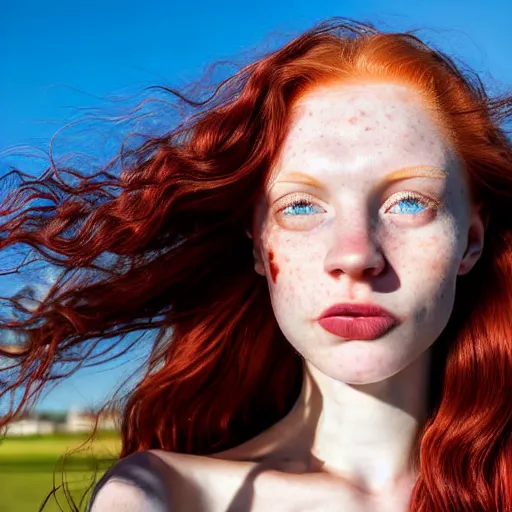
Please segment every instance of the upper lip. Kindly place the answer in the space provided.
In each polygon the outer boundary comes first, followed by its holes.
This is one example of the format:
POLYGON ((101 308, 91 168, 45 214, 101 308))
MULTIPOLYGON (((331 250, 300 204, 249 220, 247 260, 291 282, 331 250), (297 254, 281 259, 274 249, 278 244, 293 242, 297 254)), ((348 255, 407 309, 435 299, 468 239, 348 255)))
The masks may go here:
POLYGON ((336 304, 328 308, 320 315, 319 319, 327 317, 338 316, 369 316, 367 317, 383 316, 395 318, 392 314, 379 306, 370 304, 344 303, 340 304, 336 304))

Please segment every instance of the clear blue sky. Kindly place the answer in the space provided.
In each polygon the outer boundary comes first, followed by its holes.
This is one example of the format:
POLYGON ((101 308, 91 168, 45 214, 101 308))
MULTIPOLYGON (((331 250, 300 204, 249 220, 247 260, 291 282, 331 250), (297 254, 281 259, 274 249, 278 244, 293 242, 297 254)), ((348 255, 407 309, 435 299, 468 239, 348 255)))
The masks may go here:
MULTIPOLYGON (((52 134, 71 117, 70 107, 88 107, 97 105, 97 98, 154 84, 182 84, 187 80, 197 79, 210 62, 237 56, 262 42, 271 31, 279 30, 288 33, 302 30, 327 17, 342 16, 383 24, 394 30, 423 28, 424 39, 459 57, 487 79, 491 78, 505 88, 512 89, 512 69, 510 57, 512 50, 512 2, 508 0, 431 0, 427 1, 369 0, 260 1, 256 2, 170 1, 66 0, 2 0, 0 7, 0 151, 16 145, 34 145, 46 147, 52 134)), ((121 367, 81 371, 57 387, 40 402, 38 409, 63 411, 69 407, 96 404, 133 370, 133 362, 127 359, 121 367)))

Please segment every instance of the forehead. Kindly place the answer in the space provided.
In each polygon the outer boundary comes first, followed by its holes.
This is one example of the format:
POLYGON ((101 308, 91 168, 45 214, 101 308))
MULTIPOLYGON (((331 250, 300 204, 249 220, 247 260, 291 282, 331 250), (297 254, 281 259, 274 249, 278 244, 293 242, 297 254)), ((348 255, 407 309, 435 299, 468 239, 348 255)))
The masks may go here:
POLYGON ((292 166, 311 173, 316 171, 333 172, 342 168, 347 172, 356 171, 369 166, 376 172, 388 172, 396 168, 411 165, 433 165, 443 167, 454 153, 448 144, 431 106, 417 92, 406 86, 394 84, 360 84, 356 85, 334 85, 315 89, 302 97, 293 106, 290 127, 281 152, 281 157, 273 172, 274 178, 283 169, 292 166))
POLYGON ((316 120, 321 116, 325 122, 325 118, 340 122, 346 121, 351 125, 357 125, 359 120, 364 121, 366 117, 370 116, 377 119, 391 121, 397 113, 417 117, 429 117, 429 111, 433 110, 425 98, 409 86, 391 83, 362 83, 360 84, 336 84, 314 88, 301 96, 292 107, 293 124, 297 124, 306 119, 310 122, 316 120), (354 113, 360 114, 354 118, 342 119, 339 114, 354 113))

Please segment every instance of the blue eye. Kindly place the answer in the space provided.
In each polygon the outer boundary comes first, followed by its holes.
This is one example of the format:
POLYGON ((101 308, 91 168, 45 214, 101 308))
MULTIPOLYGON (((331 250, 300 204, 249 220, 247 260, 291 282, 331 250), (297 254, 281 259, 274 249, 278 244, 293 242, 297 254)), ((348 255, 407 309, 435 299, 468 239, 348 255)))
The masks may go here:
POLYGON ((313 204, 307 201, 299 200, 285 207, 281 212, 285 215, 310 215, 316 213, 315 208, 313 204))
POLYGON ((398 213, 415 214, 419 213, 424 210, 428 207, 424 202, 417 198, 410 198, 406 199, 402 199, 396 202, 389 210, 390 213, 398 213), (399 211, 392 211, 395 207, 399 207, 399 211), (404 205, 406 206, 399 206, 404 205))

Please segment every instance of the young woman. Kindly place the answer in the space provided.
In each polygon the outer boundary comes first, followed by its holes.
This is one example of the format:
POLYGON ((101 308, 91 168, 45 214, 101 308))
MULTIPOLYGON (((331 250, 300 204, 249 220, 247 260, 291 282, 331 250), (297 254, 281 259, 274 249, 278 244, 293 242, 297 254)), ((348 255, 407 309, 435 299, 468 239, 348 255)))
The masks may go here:
POLYGON ((384 33, 366 25, 331 19, 233 75, 183 124, 164 137, 151 139, 124 161, 119 178, 110 173, 104 182, 89 177, 67 188, 57 171, 21 186, 18 194, 54 201, 53 205, 14 215, 14 204, 6 210, 1 247, 27 242, 64 267, 74 280, 57 284, 45 301, 17 328, 28 335, 26 349, 18 359, 21 371, 3 386, 5 391, 34 385, 49 378, 52 366, 66 358, 77 361, 95 335, 113 336, 157 325, 161 333, 154 347, 151 368, 131 395, 123 414, 121 458, 96 487, 89 505, 93 512, 121 510, 232 511, 341 511, 488 512, 512 509, 512 286, 512 147, 505 128, 512 111, 512 97, 490 99, 477 78, 458 70, 450 59, 409 34, 384 33), (106 253, 119 258, 102 265, 102 278, 93 283, 86 275, 106 253))

